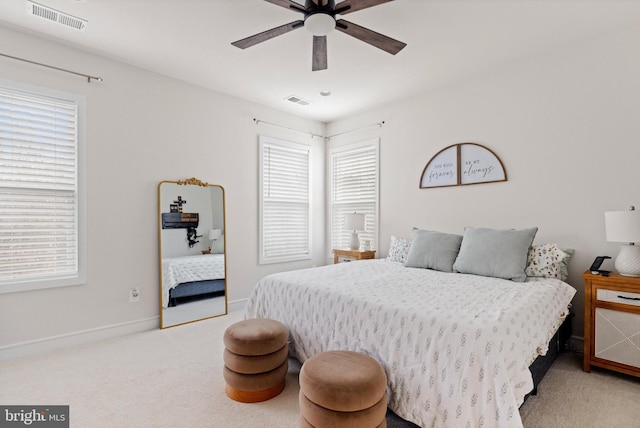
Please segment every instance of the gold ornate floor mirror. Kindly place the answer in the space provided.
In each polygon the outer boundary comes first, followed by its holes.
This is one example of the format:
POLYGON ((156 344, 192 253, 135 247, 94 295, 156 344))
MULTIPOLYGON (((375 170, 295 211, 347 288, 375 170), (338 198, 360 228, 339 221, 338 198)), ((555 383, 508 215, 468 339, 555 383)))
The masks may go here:
POLYGON ((159 243, 161 328, 171 327, 204 319, 228 314, 227 301, 225 195, 223 186, 203 182, 195 178, 190 178, 182 181, 161 181, 158 186, 158 217, 159 243))

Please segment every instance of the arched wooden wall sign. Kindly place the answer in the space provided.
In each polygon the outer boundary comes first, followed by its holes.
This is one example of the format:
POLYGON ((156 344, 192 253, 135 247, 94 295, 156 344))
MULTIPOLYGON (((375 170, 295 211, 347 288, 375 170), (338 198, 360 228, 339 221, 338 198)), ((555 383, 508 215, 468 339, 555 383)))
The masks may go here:
POLYGON ((459 143, 445 148, 440 151, 428 162, 423 171, 420 182, 420 188, 444 187, 494 182, 507 181, 506 171, 499 157, 489 149, 479 144, 473 143, 459 143))

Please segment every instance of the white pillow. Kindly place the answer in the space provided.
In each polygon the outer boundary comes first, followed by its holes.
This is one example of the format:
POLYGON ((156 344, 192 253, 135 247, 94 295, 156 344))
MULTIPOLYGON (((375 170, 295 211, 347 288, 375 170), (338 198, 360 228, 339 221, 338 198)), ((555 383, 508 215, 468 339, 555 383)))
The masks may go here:
POLYGON ((390 248, 386 260, 399 262, 401 263, 405 263, 409 250, 411 246, 411 240, 406 239, 402 238, 398 238, 394 236, 391 236, 390 248))
POLYGON ((540 244, 531 247, 528 253, 527 264, 525 271, 526 275, 530 277, 558 278, 565 282, 568 276, 568 263, 574 253, 574 249, 560 249, 557 244, 540 244))

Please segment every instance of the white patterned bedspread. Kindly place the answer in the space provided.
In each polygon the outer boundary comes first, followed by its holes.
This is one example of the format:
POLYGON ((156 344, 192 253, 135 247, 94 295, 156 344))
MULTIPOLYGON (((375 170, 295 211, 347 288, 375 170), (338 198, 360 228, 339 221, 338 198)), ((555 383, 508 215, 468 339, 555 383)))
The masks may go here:
POLYGON ((169 300, 169 290, 181 283, 186 282, 217 279, 225 279, 225 263, 224 254, 204 254, 202 255, 187 256, 168 258, 162 259, 162 281, 163 299, 162 301, 165 306, 169 300))
POLYGON ((302 363, 318 352, 341 349, 362 352, 376 358, 387 372, 389 391, 389 407, 401 417, 424 427, 522 427, 518 408, 534 386, 529 366, 537 356, 545 354, 550 340, 568 313, 568 306, 576 291, 569 285, 557 279, 538 279, 522 283, 486 277, 405 267, 399 263, 379 259, 345 263, 269 275, 259 282, 248 300, 245 314, 249 318, 269 318, 281 321, 288 327, 293 341, 290 350, 302 363))

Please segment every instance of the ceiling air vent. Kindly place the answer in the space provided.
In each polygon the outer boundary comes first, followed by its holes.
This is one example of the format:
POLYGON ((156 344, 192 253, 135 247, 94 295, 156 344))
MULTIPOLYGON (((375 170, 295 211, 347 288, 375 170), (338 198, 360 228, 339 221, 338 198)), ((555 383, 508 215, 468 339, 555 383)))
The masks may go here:
POLYGON ((86 28, 87 21, 42 5, 31 1, 27 1, 27 13, 30 15, 39 17, 56 23, 71 28, 82 31, 86 28))
POLYGON ((299 97, 293 95, 286 98, 285 99, 285 100, 301 105, 306 106, 312 103, 299 97))

